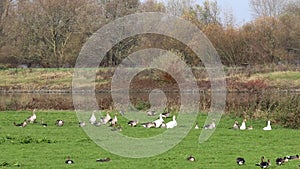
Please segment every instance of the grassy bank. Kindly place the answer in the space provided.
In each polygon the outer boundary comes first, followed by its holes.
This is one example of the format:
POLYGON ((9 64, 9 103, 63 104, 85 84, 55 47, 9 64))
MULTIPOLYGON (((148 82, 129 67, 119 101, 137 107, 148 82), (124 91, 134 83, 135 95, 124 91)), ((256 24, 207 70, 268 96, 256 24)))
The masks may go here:
MULTIPOLYGON (((72 86, 72 78, 74 70, 72 69, 8 69, 4 70, 0 70, 0 90, 23 90, 27 91, 34 90, 71 90, 72 86)), ((256 72, 249 75, 247 71, 251 72, 251 69, 240 69, 236 70, 233 68, 226 68, 225 71, 227 75, 227 86, 228 90, 244 90, 242 89, 250 90, 260 85, 264 88, 270 88, 291 89, 300 88, 300 73, 297 71, 279 71, 263 73, 256 72)), ((95 81, 96 83, 96 89, 101 90, 109 90, 111 78, 113 75, 113 68, 99 68, 96 73, 95 81)), ((150 82, 144 79, 156 77, 156 81, 160 79, 159 85, 160 84, 162 88, 170 88, 169 82, 166 82, 163 75, 159 73, 149 76, 149 72, 137 77, 139 78, 130 86, 132 87, 149 87, 144 85, 150 82)), ((201 89, 208 89, 210 86, 205 69, 195 68, 194 71, 195 76, 198 81, 198 84, 201 89)))
MULTIPOLYGON (((2 153, 0 153, 0 164, 7 163, 7 168, 37 168, 44 168, 48 169, 61 168, 85 168, 87 169, 100 168, 184 168, 188 169, 192 168, 211 169, 228 168, 232 169, 239 168, 251 169, 256 168, 254 163, 259 162, 261 155, 270 159, 272 164, 271 168, 296 168, 299 162, 298 160, 289 162, 281 167, 275 166, 275 158, 287 155, 294 155, 299 154, 299 130, 287 129, 280 126, 273 126, 273 131, 263 131, 262 129, 265 125, 265 121, 256 120, 254 121, 248 121, 247 125, 253 125, 254 129, 252 130, 241 131, 229 129, 235 120, 241 121, 241 119, 230 118, 226 116, 223 117, 217 129, 209 140, 202 144, 198 144, 198 138, 201 130, 192 129, 184 140, 174 148, 165 153, 151 158, 135 159, 121 157, 110 153, 97 146, 93 141, 88 138, 82 128, 78 127, 78 120, 74 111, 37 111, 37 118, 38 123, 28 125, 24 128, 14 126, 13 122, 20 122, 33 113, 25 111, 11 111, 9 112, 0 112, 0 148, 2 153), (239 156, 246 158, 246 166, 237 166, 234 160, 239 156), (64 119, 66 124, 62 127, 56 127, 54 123, 58 119, 64 119), (96 159, 110 157, 112 160, 106 163, 95 163, 96 159), (75 163, 71 165, 64 164, 66 156, 71 156, 75 163), (196 156, 196 162, 189 162, 185 159, 190 155, 196 156), (42 117, 49 127, 42 127, 39 123, 42 117)), ((120 122, 123 127, 122 134, 127 134, 133 136, 142 134, 145 138, 150 133, 154 133, 158 130, 163 132, 166 129, 146 129, 142 127, 131 128, 126 125, 126 120, 119 116, 120 122)), ((197 121, 202 125, 207 117, 204 115, 199 115, 197 121)))

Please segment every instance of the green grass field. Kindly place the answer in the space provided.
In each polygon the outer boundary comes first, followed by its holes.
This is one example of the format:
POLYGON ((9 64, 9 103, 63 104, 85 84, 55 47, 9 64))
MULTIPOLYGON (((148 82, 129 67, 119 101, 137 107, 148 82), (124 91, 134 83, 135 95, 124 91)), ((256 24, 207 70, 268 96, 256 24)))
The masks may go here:
MULTIPOLYGON (((199 145, 198 140, 201 130, 192 129, 188 135, 183 141, 172 149, 160 155, 148 158, 134 159, 121 157, 105 151, 89 139, 81 127, 78 127, 78 120, 75 112, 71 111, 41 111, 37 112, 37 119, 38 123, 30 124, 24 128, 14 126, 13 122, 21 122, 27 117, 31 115, 31 112, 23 111, 15 112, 11 112, 0 112, 0 147, 1 151, 0 156, 0 164, 8 166, 2 168, 26 168, 30 169, 37 168, 54 169, 61 168, 76 168, 80 169, 107 168, 158 168, 215 169, 228 169, 241 168, 250 169, 257 168, 254 163, 259 162, 261 155, 270 159, 272 164, 270 168, 285 168, 289 169, 296 168, 300 160, 291 161, 282 166, 276 166, 275 161, 276 157, 282 157, 288 155, 295 155, 300 153, 300 144, 299 146, 300 135, 299 130, 286 129, 279 126, 273 126, 273 131, 263 131, 262 129, 265 125, 265 121, 248 121, 248 125, 253 125, 255 129, 242 131, 234 130, 229 129, 235 120, 241 121, 241 119, 235 119, 223 116, 217 129, 209 140, 199 145), (246 158, 246 165, 242 166, 237 166, 235 159, 240 156, 246 158), (54 124, 57 119, 64 119, 66 124, 62 127, 58 127, 54 124), (95 159, 109 157, 112 161, 104 163, 97 163, 95 159), (71 156, 75 163, 70 165, 64 163, 67 156, 71 156), (196 162, 190 162, 185 159, 190 155, 192 155, 196 158, 196 162), (42 127, 39 123, 42 117, 48 125, 48 127, 42 127)), ((142 127, 131 128, 126 125, 126 120, 119 117, 120 124, 124 127, 122 133, 130 135, 144 135, 144 137, 153 134, 162 132, 167 129, 146 129, 142 127)), ((198 120, 199 124, 203 124, 206 118, 206 115, 199 115, 198 120)))

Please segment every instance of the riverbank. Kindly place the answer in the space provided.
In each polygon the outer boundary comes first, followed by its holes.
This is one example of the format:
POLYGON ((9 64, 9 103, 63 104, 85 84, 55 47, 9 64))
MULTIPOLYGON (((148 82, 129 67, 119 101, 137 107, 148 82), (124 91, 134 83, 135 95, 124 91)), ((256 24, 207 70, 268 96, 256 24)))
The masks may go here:
MULTIPOLYGON (((72 93, 72 79, 74 71, 73 69, 7 69, 5 70, 0 70, 0 92, 5 93, 72 93)), ((296 92, 300 92, 300 71, 296 69, 290 70, 274 69, 267 71, 263 70, 259 71, 247 68, 227 68, 225 71, 226 75, 225 79, 228 92, 250 92, 270 89, 275 90, 296 92)), ((132 80, 130 87, 132 91, 147 92, 155 87, 163 90, 166 92, 178 92, 179 90, 174 79, 161 72, 150 72, 144 71, 132 80)), ((100 68, 92 71, 96 71, 95 84, 95 90, 97 93, 110 92, 112 75, 114 75, 114 68, 100 68)), ((205 92, 210 90, 210 82, 205 69, 195 68, 193 72, 197 80, 197 82, 200 92, 205 92)))

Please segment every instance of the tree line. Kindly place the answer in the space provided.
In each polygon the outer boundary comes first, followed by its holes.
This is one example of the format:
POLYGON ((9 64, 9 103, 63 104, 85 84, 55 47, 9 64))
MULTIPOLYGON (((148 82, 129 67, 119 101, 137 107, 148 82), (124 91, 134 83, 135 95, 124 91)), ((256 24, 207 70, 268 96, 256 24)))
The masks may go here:
MULTIPOLYGON (((170 0, 165 3, 154 0, 146 0, 142 1, 136 0, 1 0, 0 5, 0 67, 16 67, 22 64, 34 67, 73 67, 81 48, 89 37, 102 26, 120 17, 139 12, 162 12, 178 16, 195 24, 209 39, 217 50, 223 64, 227 66, 238 66, 246 63, 248 64, 293 63, 300 62, 300 2, 289 0, 251 0, 250 5, 253 12, 253 21, 237 26, 235 22, 235 16, 229 11, 222 11, 215 0, 205 0, 201 5, 192 0, 170 0)), ((114 66, 120 63, 123 58, 134 52, 144 48, 155 47, 181 53, 187 63, 199 67, 199 60, 192 51, 176 40, 163 36, 146 34, 128 38, 115 45, 106 55, 100 66, 114 66)))

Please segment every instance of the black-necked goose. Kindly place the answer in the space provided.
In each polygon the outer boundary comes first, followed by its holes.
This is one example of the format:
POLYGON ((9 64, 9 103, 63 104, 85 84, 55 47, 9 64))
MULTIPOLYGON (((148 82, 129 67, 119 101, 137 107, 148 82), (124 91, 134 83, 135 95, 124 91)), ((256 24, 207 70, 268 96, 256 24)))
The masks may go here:
POLYGON ((112 120, 111 116, 110 116, 108 112, 105 117, 101 119, 101 120, 103 124, 106 124, 112 120))
POLYGON ((271 165, 270 162, 269 158, 267 162, 265 161, 264 160, 264 156, 261 157, 261 162, 255 165, 258 166, 259 166, 263 169, 269 168, 268 167, 271 165))
POLYGON ((128 124, 129 125, 132 127, 136 127, 139 122, 138 120, 131 120, 133 121, 129 121, 128 124))
POLYGON ((58 121, 57 119, 55 124, 60 127, 62 127, 64 125, 64 121, 59 119, 58 121))
POLYGON ((279 157, 281 158, 277 158, 275 161, 277 165, 282 165, 285 161, 286 157, 283 158, 279 157))
POLYGON ((97 119, 96 120, 95 112, 97 111, 93 111, 89 120, 90 124, 95 124, 97 119))
POLYGON ((245 159, 241 157, 239 157, 236 159, 236 163, 239 165, 244 165, 245 163, 245 159))
POLYGON ((41 126, 46 127, 48 126, 47 123, 44 122, 44 119, 42 119, 41 124, 41 126))
POLYGON ((215 124, 215 119, 213 119, 211 124, 206 125, 205 124, 204 129, 215 129, 216 125, 215 124))
POLYGON ((285 157, 289 160, 292 160, 299 159, 299 155, 294 155, 296 156, 287 156, 285 157))
POLYGON ((115 126, 116 125, 118 120, 116 114, 113 119, 110 120, 110 126, 115 126))
POLYGON ((71 157, 69 156, 68 156, 66 161, 64 162, 67 164, 73 164, 75 162, 69 158, 71 157))
POLYGON ((33 115, 29 117, 28 118, 27 120, 31 123, 32 123, 36 122, 36 118, 37 118, 35 111, 36 113, 36 109, 33 110, 33 115))
POLYGON ((162 117, 165 118, 166 118, 170 117, 171 113, 168 111, 163 113, 162 112, 162 117))
POLYGON ((156 127, 156 126, 155 122, 149 122, 141 124, 141 126, 145 127, 146 128, 152 128, 156 127))
POLYGON ((244 119, 241 126, 240 125, 240 130, 246 130, 246 121, 248 120, 244 119))
POLYGON ((266 131, 272 130, 271 125, 271 123, 269 119, 267 122, 267 126, 262 129, 266 131))
POLYGON ((14 122, 13 124, 16 126, 21 127, 26 127, 28 124, 27 120, 22 121, 24 122, 18 124, 14 122))
POLYGON ((83 121, 81 122, 79 122, 79 127, 85 127, 86 125, 87 124, 83 121))
POLYGON ((106 158, 100 159, 96 159, 96 162, 108 162, 112 160, 108 157, 106 158))
POLYGON ((196 161, 195 156, 194 158, 191 154, 188 158, 187 156, 187 160, 192 162, 196 161))

